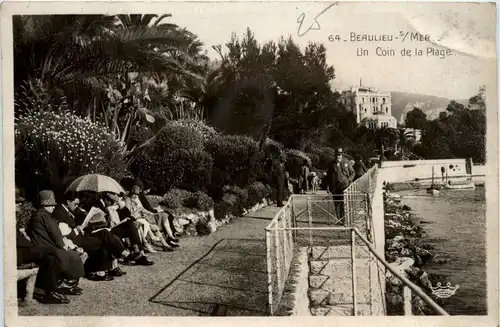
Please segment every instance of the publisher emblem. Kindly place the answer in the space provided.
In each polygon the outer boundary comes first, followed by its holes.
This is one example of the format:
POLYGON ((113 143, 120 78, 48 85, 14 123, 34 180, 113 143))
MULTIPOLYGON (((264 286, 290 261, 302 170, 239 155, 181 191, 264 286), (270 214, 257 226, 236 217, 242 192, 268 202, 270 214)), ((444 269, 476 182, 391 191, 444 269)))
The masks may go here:
POLYGON ((455 294, 458 289, 459 289, 459 285, 457 285, 453 287, 449 281, 446 285, 447 286, 442 286, 441 283, 437 283, 436 287, 431 286, 430 288, 435 296, 439 298, 448 298, 455 294))

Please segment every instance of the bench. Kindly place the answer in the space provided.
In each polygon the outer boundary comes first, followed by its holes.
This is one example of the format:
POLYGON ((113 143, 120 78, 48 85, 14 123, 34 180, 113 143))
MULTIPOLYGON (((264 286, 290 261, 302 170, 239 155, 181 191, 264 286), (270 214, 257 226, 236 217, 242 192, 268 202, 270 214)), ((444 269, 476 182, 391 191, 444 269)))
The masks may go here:
POLYGON ((27 280, 26 281, 26 295, 24 301, 25 303, 29 303, 33 301, 33 297, 35 286, 36 279, 38 272, 39 268, 37 267, 33 267, 33 265, 26 265, 24 266, 18 267, 17 272, 17 281, 27 280))

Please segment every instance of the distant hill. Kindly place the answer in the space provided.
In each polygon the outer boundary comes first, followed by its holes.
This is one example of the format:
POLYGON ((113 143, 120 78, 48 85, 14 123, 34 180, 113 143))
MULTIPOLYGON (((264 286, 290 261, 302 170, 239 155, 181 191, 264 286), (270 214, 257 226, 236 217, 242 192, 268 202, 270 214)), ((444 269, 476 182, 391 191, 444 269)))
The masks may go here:
POLYGON ((440 112, 445 111, 447 106, 451 100, 454 100, 465 105, 468 105, 468 99, 464 100, 456 99, 450 99, 441 97, 426 95, 401 92, 391 92, 392 102, 392 114, 400 123, 404 121, 407 112, 411 111, 415 107, 420 108, 423 112, 427 114, 427 119, 431 120, 437 118, 440 112))

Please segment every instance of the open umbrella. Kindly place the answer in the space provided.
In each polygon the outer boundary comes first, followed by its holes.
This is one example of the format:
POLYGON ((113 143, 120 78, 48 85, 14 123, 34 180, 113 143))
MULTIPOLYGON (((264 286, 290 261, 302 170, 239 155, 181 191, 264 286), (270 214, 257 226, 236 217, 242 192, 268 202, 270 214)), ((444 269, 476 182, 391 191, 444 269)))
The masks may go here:
POLYGON ((109 192, 118 194, 125 192, 121 185, 116 181, 112 178, 104 175, 98 174, 89 174, 77 178, 67 188, 66 192, 73 192, 90 191, 99 193, 104 192, 109 192))

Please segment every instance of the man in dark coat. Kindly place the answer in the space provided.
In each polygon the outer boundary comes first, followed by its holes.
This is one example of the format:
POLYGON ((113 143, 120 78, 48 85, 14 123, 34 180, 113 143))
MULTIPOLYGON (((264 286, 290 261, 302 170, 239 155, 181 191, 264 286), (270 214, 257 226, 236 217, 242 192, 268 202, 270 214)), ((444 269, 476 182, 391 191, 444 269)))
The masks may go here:
MULTIPOLYGON (((39 193, 39 201, 40 207, 28 223, 27 231, 31 238, 33 245, 36 246, 39 256, 52 256, 56 264, 52 267, 67 279, 72 281, 67 283, 76 286, 78 278, 85 276, 83 264, 79 252, 82 253, 82 248, 77 251, 66 251, 62 235, 58 225, 51 215, 56 205, 54 192, 46 190, 39 193)), ((56 272, 53 271, 46 274, 42 271, 42 278, 44 278, 45 288, 48 292, 42 301, 49 303, 68 303, 60 293, 55 294, 53 276, 49 278, 46 276, 56 272)), ((31 244, 27 242, 22 238, 18 238, 20 248, 29 248, 31 244)), ((33 251, 25 249, 18 253, 21 257, 24 252, 25 258, 20 260, 30 260, 26 256, 26 254, 33 251)), ((50 263, 44 261, 41 267, 50 267, 50 263)), ((77 289, 72 293, 78 293, 79 289, 77 289)))
POLYGON ((280 160, 278 162, 274 164, 274 166, 272 170, 272 180, 275 187, 277 191, 277 206, 279 207, 283 207, 283 202, 284 198, 285 188, 287 184, 285 169, 284 163, 280 160))
POLYGON ((333 194, 333 198, 338 222, 339 221, 343 220, 345 215, 344 208, 344 198, 343 194, 344 190, 348 187, 353 180, 354 175, 354 171, 350 163, 347 159, 343 157, 343 152, 341 148, 336 150, 336 154, 334 160, 330 164, 327 171, 327 180, 329 191, 333 194))
POLYGON ((56 221, 67 224, 71 231, 66 237, 75 244, 83 248, 89 254, 89 258, 86 263, 86 267, 88 271, 96 274, 90 274, 88 277, 93 280, 100 281, 112 280, 114 276, 121 276, 125 273, 119 268, 112 269, 111 264, 114 258, 126 257, 130 254, 118 237, 105 230, 90 234, 80 225, 86 217, 84 213, 78 214, 78 218, 72 213, 76 211, 80 200, 68 192, 65 196, 63 203, 57 205, 54 210, 53 215, 56 221), (108 274, 103 274, 103 272, 110 270, 108 274))

